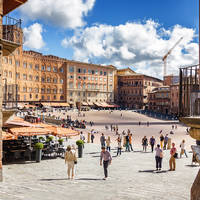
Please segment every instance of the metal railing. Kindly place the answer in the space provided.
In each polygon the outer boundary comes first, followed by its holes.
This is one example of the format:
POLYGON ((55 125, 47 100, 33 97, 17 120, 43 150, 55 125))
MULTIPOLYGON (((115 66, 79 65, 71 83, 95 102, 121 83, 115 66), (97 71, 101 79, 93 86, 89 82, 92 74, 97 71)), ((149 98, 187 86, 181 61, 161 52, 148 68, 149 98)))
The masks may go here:
POLYGON ((20 46, 22 43, 22 34, 21 23, 22 23, 21 19, 15 19, 11 17, 7 16, 4 16, 3 19, 2 23, 3 25, 3 36, 2 38, 7 41, 19 44, 20 46))

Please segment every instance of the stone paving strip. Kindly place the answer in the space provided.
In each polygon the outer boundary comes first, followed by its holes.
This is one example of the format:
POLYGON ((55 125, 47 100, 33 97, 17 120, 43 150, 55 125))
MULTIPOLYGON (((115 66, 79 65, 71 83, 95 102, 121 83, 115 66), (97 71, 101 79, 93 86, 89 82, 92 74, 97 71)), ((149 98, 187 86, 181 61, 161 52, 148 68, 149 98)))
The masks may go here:
POLYGON ((0 200, 48 200, 57 199, 64 200, 68 199, 77 200, 90 200, 91 198, 97 200, 145 200, 149 199, 160 200, 188 200, 190 197, 190 188, 199 169, 199 167, 192 167, 191 164, 192 154, 189 153, 189 158, 177 159, 177 170, 173 172, 166 171, 169 169, 168 163, 169 157, 169 150, 164 153, 163 170, 157 174, 155 171, 155 166, 154 153, 142 153, 138 147, 137 152, 123 152, 120 157, 115 157, 116 153, 112 150, 113 160, 112 164, 109 168, 109 179, 105 181, 103 179, 103 168, 99 166, 99 157, 100 147, 96 144, 86 144, 84 150, 84 157, 78 160, 78 164, 76 167, 76 173, 75 180, 67 180, 67 169, 63 159, 59 158, 50 160, 42 160, 41 163, 14 164, 4 165, 4 182, 0 184, 0 200))

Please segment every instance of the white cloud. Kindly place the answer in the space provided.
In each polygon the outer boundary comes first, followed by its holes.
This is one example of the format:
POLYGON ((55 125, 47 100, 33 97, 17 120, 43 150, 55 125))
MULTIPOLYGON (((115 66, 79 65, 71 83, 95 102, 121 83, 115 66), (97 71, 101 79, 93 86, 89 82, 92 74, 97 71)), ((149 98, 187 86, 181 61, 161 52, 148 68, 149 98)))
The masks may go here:
POLYGON ((93 7, 95 3, 95 0, 30 0, 25 4, 20 8, 20 9, 23 15, 25 15, 28 19, 35 20, 41 20, 45 22, 46 23, 50 23, 56 26, 60 26, 64 28, 69 28, 74 29, 74 28, 83 26, 85 23, 83 19, 84 17, 88 15, 88 13, 93 7))
POLYGON ((41 24, 36 23, 32 25, 23 29, 23 31, 25 39, 24 46, 28 47, 29 48, 37 49, 37 50, 42 48, 43 46, 44 48, 45 43, 44 43, 42 35, 43 29, 41 24))
POLYGON ((198 44, 193 42, 194 38, 196 37, 195 32, 193 29, 182 27, 177 25, 168 30, 166 30, 157 23, 151 20, 148 20, 144 23, 134 22, 130 22, 123 25, 116 26, 106 25, 97 25, 76 31, 74 35, 70 38, 64 38, 61 46, 73 48, 74 52, 73 59, 87 62, 91 61, 95 63, 106 64, 112 64, 121 67, 133 66, 137 72, 162 78, 163 74, 163 65, 162 58, 175 43, 183 36, 183 39, 176 47, 168 58, 167 64, 168 68, 167 70, 168 74, 174 73, 178 73, 178 67, 198 63, 198 44))

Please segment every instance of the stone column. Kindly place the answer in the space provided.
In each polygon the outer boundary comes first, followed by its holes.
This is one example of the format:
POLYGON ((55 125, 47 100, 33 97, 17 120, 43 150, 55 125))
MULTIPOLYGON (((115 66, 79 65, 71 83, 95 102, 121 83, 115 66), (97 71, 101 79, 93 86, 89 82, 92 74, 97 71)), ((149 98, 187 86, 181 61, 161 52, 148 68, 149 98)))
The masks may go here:
MULTIPOLYGON (((2 180, 2 100, 3 96, 2 85, 2 47, 0 43, 0 183, 2 180)), ((3 0, 0 0, 0 38, 2 38, 2 27, 3 29, 2 25, 3 11, 3 0)))
POLYGON ((198 173, 198 174, 192 186, 191 191, 191 200, 200 200, 200 169, 198 173))

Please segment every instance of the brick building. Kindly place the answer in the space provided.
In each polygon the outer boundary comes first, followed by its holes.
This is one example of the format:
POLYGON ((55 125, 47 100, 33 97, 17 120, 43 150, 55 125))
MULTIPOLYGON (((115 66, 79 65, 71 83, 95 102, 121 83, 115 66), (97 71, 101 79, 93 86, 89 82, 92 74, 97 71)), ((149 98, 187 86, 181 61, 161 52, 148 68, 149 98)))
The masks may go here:
POLYGON ((18 47, 22 45, 21 37, 22 33, 21 28, 21 20, 14 19, 7 16, 6 15, 10 12, 26 2, 28 0, 1 0, 0 3, 0 43, 1 47, 0 54, 0 181, 2 181, 2 129, 1 131, 2 123, 2 106, 3 94, 2 89, 3 91, 2 84, 3 81, 2 76, 2 55, 5 56, 6 55, 12 54, 14 50, 18 47))
POLYGON ((79 62, 73 61, 67 61, 66 74, 66 98, 68 103, 72 105, 76 105, 76 107, 80 107, 82 103, 82 105, 91 105, 89 106, 97 105, 95 106, 114 104, 114 77, 116 69, 115 67, 110 65, 108 66, 104 66, 98 65, 79 62))
POLYGON ((136 109, 143 109, 147 107, 148 99, 147 100, 148 93, 152 91, 153 89, 157 87, 162 86, 163 82, 159 79, 142 74, 139 74, 128 68, 120 70, 117 70, 117 80, 116 97, 116 102, 120 105, 125 108, 136 109))
POLYGON ((43 55, 40 53, 32 51, 25 51, 21 48, 17 48, 12 55, 3 57, 3 64, 4 104, 8 107, 20 102, 67 102, 72 106, 80 107, 82 105, 97 105, 114 103, 114 76, 116 69, 114 66, 104 66, 73 61, 50 55, 43 55))
POLYGON ((155 112, 161 113, 164 114, 169 114, 170 112, 170 86, 163 86, 161 87, 155 88, 153 91, 148 93, 148 110, 155 112))

